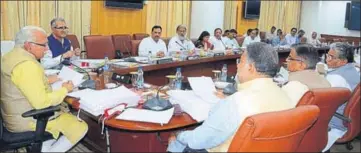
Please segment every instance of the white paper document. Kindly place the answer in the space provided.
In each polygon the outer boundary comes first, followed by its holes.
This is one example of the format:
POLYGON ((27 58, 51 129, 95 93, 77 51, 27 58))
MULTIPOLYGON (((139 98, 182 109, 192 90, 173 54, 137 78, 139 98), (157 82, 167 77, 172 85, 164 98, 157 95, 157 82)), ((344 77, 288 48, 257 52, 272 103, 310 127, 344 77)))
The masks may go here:
POLYGON ((78 72, 77 72, 70 68, 66 66, 63 66, 58 76, 61 80, 56 82, 51 85, 53 90, 56 90, 61 88, 62 87, 62 83, 68 81, 72 81, 72 82, 74 86, 75 87, 79 86, 84 80, 83 79, 84 75, 78 72))
POLYGON ((167 124, 169 122, 173 115, 174 110, 174 106, 173 108, 163 111, 155 111, 142 109, 130 108, 127 109, 118 116, 117 115, 116 119, 123 120, 135 121, 146 122, 163 124, 167 124))
POLYGON ((169 99, 172 104, 179 104, 182 110, 187 113, 195 120, 199 122, 204 121, 208 116, 209 112, 214 105, 210 103, 206 102, 198 96, 192 91, 174 90, 172 90, 167 92, 168 96, 169 94, 169 99))
POLYGON ((123 86, 122 86, 112 89, 97 90, 87 89, 86 89, 74 92, 68 94, 68 96, 79 98, 80 108, 95 116, 97 116, 103 114, 105 109, 112 108, 122 103, 127 104, 127 107, 130 107, 137 106, 140 99, 140 96, 123 86))
POLYGON ((188 77, 188 81, 189 81, 191 87, 195 94, 205 101, 209 103, 215 104, 216 103, 220 100, 215 94, 216 90, 214 83, 210 77, 188 77))
POLYGON ((337 140, 338 139, 342 137, 347 131, 342 131, 335 128, 332 128, 331 131, 328 132, 328 142, 326 146, 322 152, 324 152, 330 149, 332 146, 337 140))

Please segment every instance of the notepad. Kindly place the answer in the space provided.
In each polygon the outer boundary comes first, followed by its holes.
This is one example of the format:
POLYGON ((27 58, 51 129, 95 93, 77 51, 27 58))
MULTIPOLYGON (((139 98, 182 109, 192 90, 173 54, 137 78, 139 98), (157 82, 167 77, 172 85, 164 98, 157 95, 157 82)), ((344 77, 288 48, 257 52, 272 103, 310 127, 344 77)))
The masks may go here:
POLYGON ((132 108, 128 108, 122 113, 118 116, 117 115, 116 119, 121 120, 136 121, 153 123, 164 124, 168 124, 173 115, 174 111, 174 108, 169 109, 164 111, 156 111, 141 109, 132 108))
POLYGON ((75 87, 79 86, 84 80, 83 79, 84 75, 78 72, 77 72, 70 68, 66 66, 63 66, 58 76, 61 80, 56 82, 51 85, 53 90, 56 90, 61 88, 63 83, 67 81, 72 81, 72 82, 74 86, 75 87))

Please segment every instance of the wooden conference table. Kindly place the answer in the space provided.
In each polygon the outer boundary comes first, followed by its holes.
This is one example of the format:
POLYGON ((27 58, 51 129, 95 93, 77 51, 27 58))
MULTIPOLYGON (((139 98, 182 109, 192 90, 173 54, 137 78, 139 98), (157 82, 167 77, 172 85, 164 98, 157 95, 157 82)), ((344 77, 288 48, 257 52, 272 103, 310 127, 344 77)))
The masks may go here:
MULTIPOLYGON (((102 128, 98 118, 84 111, 79 116, 88 124, 89 128, 88 133, 84 139, 86 146, 96 151, 104 152, 107 151, 107 138, 109 138, 110 152, 165 152, 167 147, 169 135, 173 132, 193 128, 201 124, 194 120, 186 113, 179 116, 173 116, 169 123, 164 125, 131 121, 117 120, 112 118, 104 122, 107 132, 102 135, 101 130, 102 128)), ((159 86, 167 84, 167 78, 164 76, 171 74, 175 74, 176 68, 181 66, 182 70, 182 75, 186 77, 195 76, 213 76, 212 70, 216 69, 220 70, 224 64, 228 64, 228 75, 236 75, 236 59, 241 57, 238 55, 228 55, 218 57, 197 59, 197 60, 184 61, 155 65, 148 65, 143 67, 145 82, 159 86)), ((136 67, 130 68, 122 68, 112 65, 112 71, 119 74, 128 74, 138 69, 136 67)), ((289 54, 289 49, 278 50, 281 64, 286 59, 289 54)), ((77 100, 69 97, 64 100, 70 104, 73 109, 77 110, 79 104, 77 100)), ((328 51, 328 48, 323 48, 318 50, 320 54, 328 51)))

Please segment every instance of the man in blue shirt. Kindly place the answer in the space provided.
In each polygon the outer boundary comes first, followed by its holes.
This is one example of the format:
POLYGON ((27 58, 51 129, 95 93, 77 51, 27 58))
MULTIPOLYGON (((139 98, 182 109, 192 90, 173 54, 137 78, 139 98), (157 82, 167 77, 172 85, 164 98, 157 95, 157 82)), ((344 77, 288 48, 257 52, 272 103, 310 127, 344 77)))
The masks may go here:
POLYGON ((179 132, 169 138, 169 145, 167 150, 173 152, 182 152, 187 147, 193 149, 205 149, 209 152, 226 152, 237 130, 245 118, 249 116, 265 112, 285 110, 293 107, 290 99, 285 92, 274 83, 272 78, 275 76, 279 68, 278 61, 279 63, 278 55, 275 49, 266 43, 260 42, 256 42, 247 46, 247 50, 241 56, 240 62, 237 66, 237 74, 240 84, 237 92, 236 93, 217 103, 210 112, 208 118, 204 121, 202 125, 193 130, 179 132))

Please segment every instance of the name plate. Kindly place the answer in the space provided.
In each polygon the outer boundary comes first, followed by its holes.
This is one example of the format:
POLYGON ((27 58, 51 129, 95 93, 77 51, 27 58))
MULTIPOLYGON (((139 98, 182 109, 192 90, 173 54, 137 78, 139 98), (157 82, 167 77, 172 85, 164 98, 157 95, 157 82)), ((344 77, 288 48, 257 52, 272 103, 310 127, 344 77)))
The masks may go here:
POLYGON ((214 53, 214 57, 220 56, 224 56, 226 54, 222 53, 214 53))
POLYGON ((161 59, 157 60, 157 64, 162 64, 169 63, 173 62, 173 59, 171 58, 164 58, 166 59, 161 59))
POLYGON ((200 56, 198 55, 194 55, 196 56, 189 56, 188 55, 187 60, 195 60, 200 58, 200 56))

